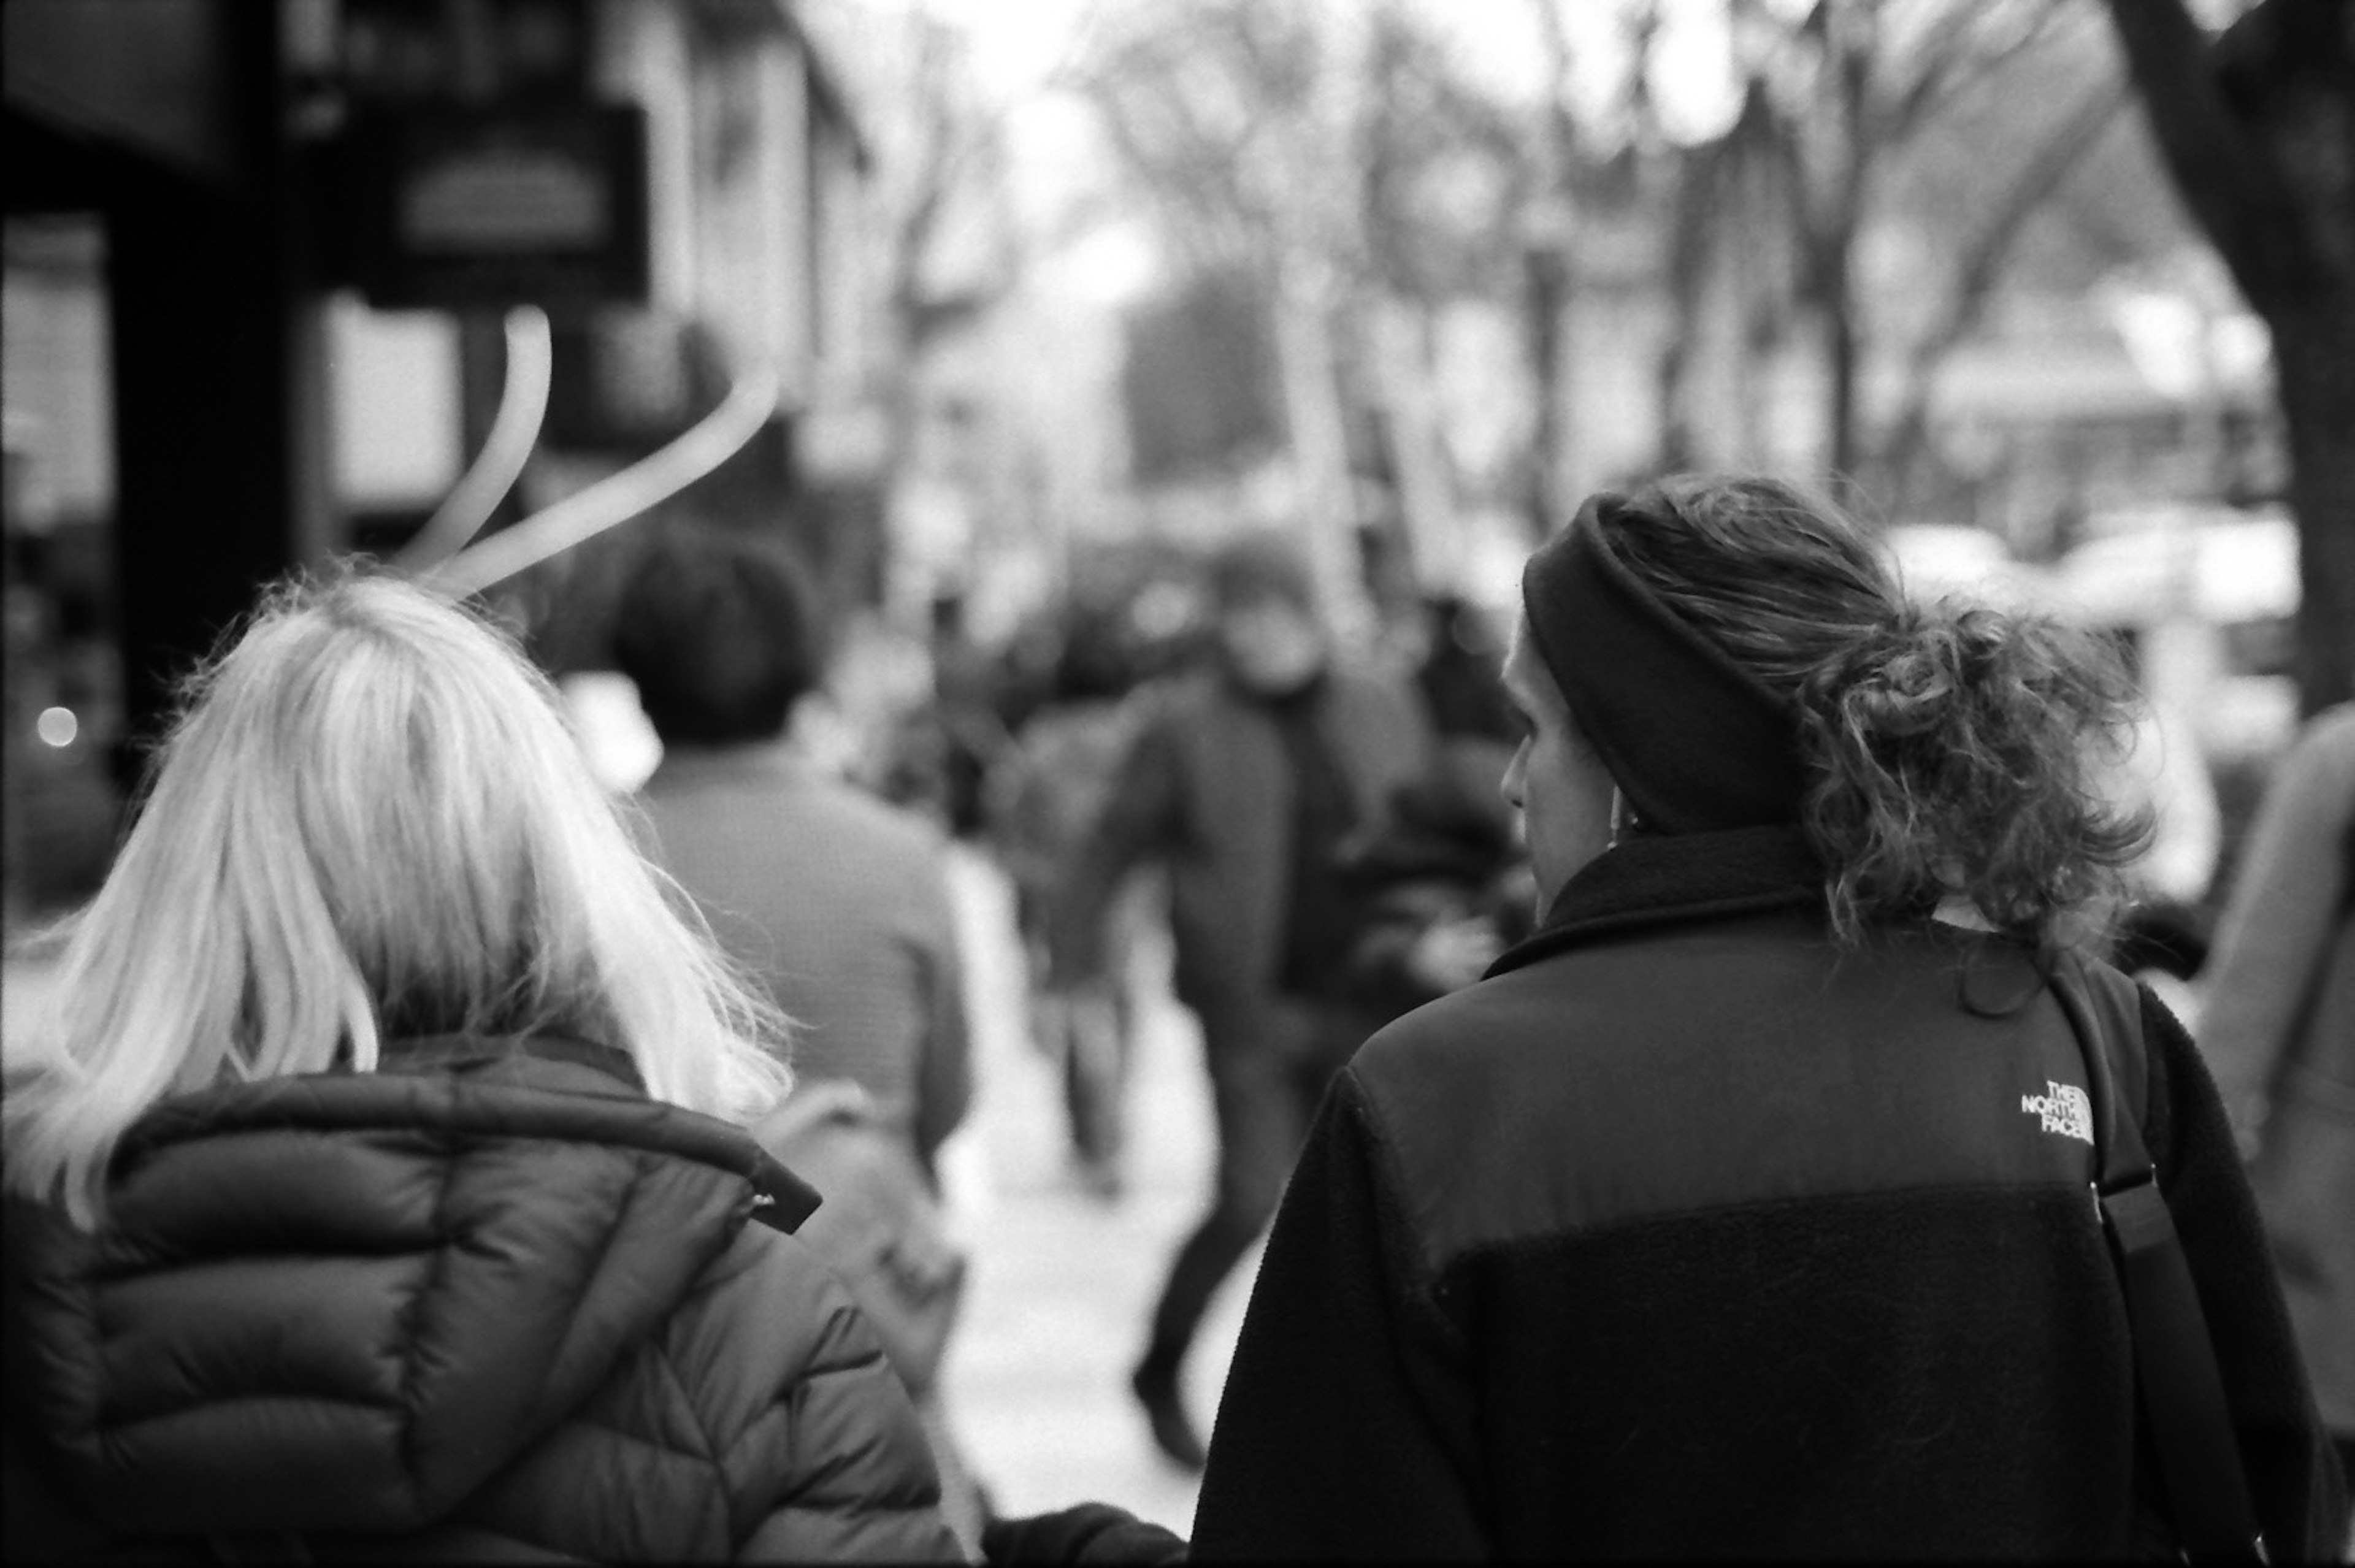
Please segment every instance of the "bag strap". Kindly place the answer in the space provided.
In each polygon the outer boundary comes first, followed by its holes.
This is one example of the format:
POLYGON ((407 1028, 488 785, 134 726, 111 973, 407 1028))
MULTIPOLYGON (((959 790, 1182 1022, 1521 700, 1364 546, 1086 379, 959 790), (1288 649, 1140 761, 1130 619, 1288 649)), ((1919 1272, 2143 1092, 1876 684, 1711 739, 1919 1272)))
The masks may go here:
POLYGON ((2269 1561, 2251 1503, 2211 1338, 2193 1278, 2140 1131, 2137 1114, 2121 1104, 2119 1079, 2130 1077, 2138 1091, 2148 1080, 2138 987, 2108 968, 2077 961, 2065 963, 2054 977, 2056 994, 2072 1019, 2087 1068, 2096 1147, 2095 1199, 2126 1298, 2139 1388, 2184 1558, 2190 1563, 2269 1561))

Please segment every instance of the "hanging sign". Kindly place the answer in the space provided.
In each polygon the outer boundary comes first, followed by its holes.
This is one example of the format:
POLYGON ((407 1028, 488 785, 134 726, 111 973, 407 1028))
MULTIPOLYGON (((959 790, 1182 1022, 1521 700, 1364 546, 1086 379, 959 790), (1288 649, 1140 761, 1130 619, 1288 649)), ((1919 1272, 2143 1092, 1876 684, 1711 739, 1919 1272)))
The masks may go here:
POLYGON ((430 104, 375 111, 355 120, 346 166, 351 275, 370 304, 379 308, 494 308, 530 304, 556 313, 646 301, 649 265, 645 112, 635 105, 581 104, 486 109, 430 104))

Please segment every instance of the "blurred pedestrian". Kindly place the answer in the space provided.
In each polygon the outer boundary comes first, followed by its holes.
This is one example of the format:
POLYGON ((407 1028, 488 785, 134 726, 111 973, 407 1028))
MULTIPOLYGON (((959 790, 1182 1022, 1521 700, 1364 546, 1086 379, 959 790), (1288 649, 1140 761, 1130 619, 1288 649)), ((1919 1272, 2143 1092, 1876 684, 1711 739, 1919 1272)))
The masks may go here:
POLYGON ((1101 909, 1104 984, 1069 994, 1047 984, 1049 913, 1056 894, 1103 808, 1121 763, 1141 728, 1148 699, 1137 693, 1130 656, 1109 616, 1075 618, 1054 661, 1049 698, 1027 720, 994 765, 986 785, 991 840, 1015 893, 1018 925, 1033 984, 1028 1006, 1034 1040, 1054 1062, 1061 1082, 1075 1164, 1089 1190, 1111 1198, 1122 1189, 1129 1068, 1141 1005, 1138 948, 1152 921, 1150 874, 1134 873, 1101 909))
MULTIPOLYGON (((664 749, 640 795, 655 859, 686 890, 730 955, 764 986, 776 1007, 798 1023, 796 1066, 806 1093, 821 1083, 856 1083, 872 1115, 937 1189, 936 1152, 970 1108, 971 1057, 961 956, 947 880, 946 846, 936 828, 813 765, 797 745, 795 718, 821 682, 824 642, 809 582, 789 556, 768 541, 711 525, 682 524, 657 533, 617 603, 613 648, 664 749)), ((981 1500, 940 1410, 938 1350, 947 1303, 924 1304, 923 1365, 898 1364, 935 1440, 952 1523, 977 1541, 981 1500)), ((890 1321, 890 1301, 868 1301, 868 1311, 890 1321)), ((877 1209, 908 1214, 905 1199, 877 1209)))
POLYGON ((1499 954, 1530 930, 1534 890, 1527 854, 1518 841, 1517 824, 1497 791, 1503 762, 1479 784, 1450 767, 1394 794, 1383 827, 1351 853, 1347 864, 1363 910, 1349 965, 1351 992, 1374 1004, 1384 1016, 1395 1016, 1478 980, 1499 954))
POLYGON ((1105 975, 1103 909, 1126 875, 1142 862, 1162 863, 1168 876, 1175 993, 1199 1019, 1217 1131, 1216 1195, 1210 1211, 1180 1247, 1154 1311, 1146 1347, 1131 1380, 1158 1446, 1179 1466, 1199 1467, 1202 1445, 1180 1394, 1180 1367, 1212 1295, 1265 1226, 1327 1082, 1383 1016, 1348 988, 1359 911, 1344 861, 1351 838, 1370 829, 1395 788, 1432 768, 1432 742, 1424 715, 1405 680, 1337 657, 1302 551, 1288 539, 1253 534, 1230 544, 1209 563, 1207 575, 1220 661, 1164 693, 1126 758, 1099 820, 1052 910, 1054 983, 1067 989, 1105 975))
POLYGON ((2222 920, 2201 1019, 2200 1042, 2239 1135, 2317 1396, 2344 1467, 2355 1475, 2355 704, 2342 704, 2312 719, 2278 768, 2252 827, 2222 920))
POLYGON ((1415 682, 1432 715, 1434 729, 1443 741, 1478 740, 1502 743, 1508 752, 1517 725, 1498 674, 1504 649, 1501 629, 1481 604, 1455 592, 1432 594, 1424 603, 1426 645, 1416 669, 1415 682))
POLYGON ((617 601, 613 648, 664 749, 639 797, 657 860, 692 897, 725 948, 766 986, 779 1008, 797 1021, 795 1070, 805 1083, 844 1078, 862 1085, 885 1121, 930 1168, 940 1147, 970 1109, 972 1068, 960 950, 948 890, 944 839, 916 814, 890 806, 804 756, 800 721, 824 680, 824 635, 807 576, 780 547, 712 525, 686 525, 657 534, 617 601))
POLYGON ((51 1027, 5 1042, 5 1556, 18 1562, 129 1554, 618 1559, 956 1558, 917 1418, 841 1284, 792 1233, 815 1199, 741 1128, 788 1084, 765 1006, 667 901, 558 717, 549 686, 490 627, 394 581, 359 577, 277 592, 195 690, 110 878, 64 940, 51 1027))
POLYGON ((927 751, 939 773, 930 795, 950 831, 960 839, 975 837, 983 827, 982 784, 1011 740, 1003 710, 1009 696, 1004 656, 975 636, 969 623, 967 597, 961 592, 937 593, 930 604, 928 648, 932 677, 932 700, 919 720, 931 730, 927 751))
MULTIPOLYGON (((1275 1219, 1223 1395, 1190 1542, 1199 1559, 2170 1556, 2214 1473, 2170 1499, 2148 1455, 2137 1374, 2183 1369, 2140 1303, 2130 1325, 2095 1189, 2132 1214, 2151 1190, 2114 1168, 2135 1119, 2189 1262, 2227 1399, 2217 1410, 2275 1561, 2325 1556, 2337 1545, 2339 1487, 2216 1093, 2183 1029, 2148 991, 2065 944, 2073 908, 2119 873, 2147 829, 2088 790, 2088 752, 2130 721, 2131 688, 2074 633, 1984 609, 1907 604, 1863 533, 1828 507, 1774 480, 1682 478, 1595 498, 1530 559, 1507 680, 1529 730, 1506 775, 1548 901, 1541 926, 1488 975, 1377 1033, 1336 1080, 1275 1219)), ((995 1555, 1053 1555, 1103 1519, 1080 1511, 1000 1522, 995 1555)))
POLYGON ((1366 908, 1353 965, 1359 994, 1380 1000, 1385 1016, 1394 1015, 1477 980, 1502 950, 1529 931, 1534 893, 1518 822, 1497 788, 1520 729, 1500 675, 1505 643, 1482 608, 1457 595, 1439 595, 1428 602, 1428 645, 1415 677, 1437 737, 1437 764, 1433 773, 1394 795, 1380 828, 1355 846, 1348 865, 1366 908))

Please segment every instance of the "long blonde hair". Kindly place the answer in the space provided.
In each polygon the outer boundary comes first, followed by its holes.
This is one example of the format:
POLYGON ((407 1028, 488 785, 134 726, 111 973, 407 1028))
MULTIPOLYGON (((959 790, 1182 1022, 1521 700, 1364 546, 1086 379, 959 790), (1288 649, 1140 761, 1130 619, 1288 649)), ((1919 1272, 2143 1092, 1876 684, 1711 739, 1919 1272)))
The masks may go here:
POLYGON ((127 1126, 162 1098, 229 1082, 377 1065, 382 1039, 439 1032, 511 1038, 546 1030, 619 1047, 634 1059, 653 1097, 740 1122, 760 1116, 790 1087, 782 1019, 731 971, 682 894, 643 859, 559 715, 552 688, 506 637, 481 620, 391 578, 351 572, 274 588, 229 651, 194 678, 138 817, 101 892, 60 933, 54 1013, 38 1040, 9 1041, 5 1188, 41 1200, 59 1192, 78 1223, 95 1224, 112 1151, 127 1126))

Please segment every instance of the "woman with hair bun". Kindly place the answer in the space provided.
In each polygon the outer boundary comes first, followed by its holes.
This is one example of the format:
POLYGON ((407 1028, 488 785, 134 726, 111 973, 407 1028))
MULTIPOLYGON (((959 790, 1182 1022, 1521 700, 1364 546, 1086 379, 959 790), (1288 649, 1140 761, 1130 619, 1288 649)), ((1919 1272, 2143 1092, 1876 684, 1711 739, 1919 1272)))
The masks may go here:
POLYGON ((816 1199, 743 1130, 788 1088, 778 1019, 736 976, 633 842, 560 720, 548 683, 489 625, 396 580, 353 574, 276 590, 191 692, 106 885, 59 938, 54 1018, 5 1040, 5 1556, 27 1561, 126 1554, 708 1560, 957 1558, 919 1423, 842 1287, 791 1234, 816 1199))
MULTIPOLYGON (((1274 1221, 1220 1409, 1190 1542, 1197 1559, 2100 1558, 2194 1540, 2138 1435, 2137 1350, 2094 1192, 2124 1115, 2138 1123, 2204 1307, 2244 1483, 2275 1562, 2334 1549, 2339 1488, 2216 1093, 2177 1021, 2149 995, 2083 956, 2108 889, 2147 830, 2105 805, 2096 764, 2131 716, 2129 687, 2093 644, 2041 621, 1906 599, 1871 541, 1830 507, 1774 479, 1681 477, 1591 500, 1525 567, 1522 615, 1504 672, 1525 732, 1503 779, 1535 862, 1541 919, 1484 977, 1376 1033, 1335 1082, 1274 1221)), ((1077 1510, 998 1527, 1007 1556, 1103 1525, 1077 1510)))

